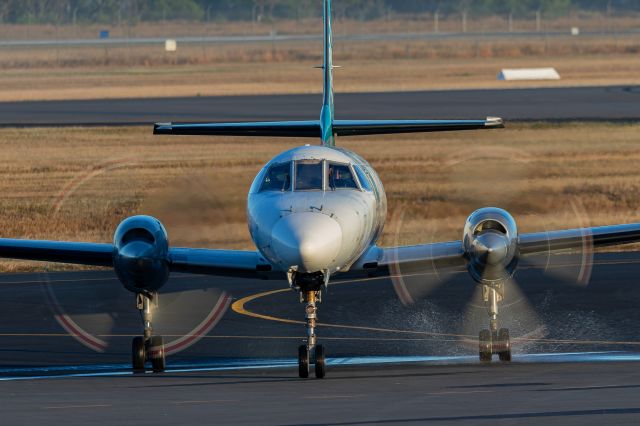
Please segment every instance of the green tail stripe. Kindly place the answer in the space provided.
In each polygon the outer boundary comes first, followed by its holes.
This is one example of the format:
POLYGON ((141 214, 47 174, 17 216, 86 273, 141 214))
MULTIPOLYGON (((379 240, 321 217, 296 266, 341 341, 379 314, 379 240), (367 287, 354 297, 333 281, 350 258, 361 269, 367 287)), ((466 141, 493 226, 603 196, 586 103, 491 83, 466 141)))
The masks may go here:
POLYGON ((332 27, 331 22, 331 0, 324 0, 324 62, 323 66, 324 76, 324 85, 323 89, 324 95, 323 104, 320 117, 320 121, 322 132, 322 144, 325 146, 334 146, 335 144, 333 127, 334 115, 333 75, 332 27))

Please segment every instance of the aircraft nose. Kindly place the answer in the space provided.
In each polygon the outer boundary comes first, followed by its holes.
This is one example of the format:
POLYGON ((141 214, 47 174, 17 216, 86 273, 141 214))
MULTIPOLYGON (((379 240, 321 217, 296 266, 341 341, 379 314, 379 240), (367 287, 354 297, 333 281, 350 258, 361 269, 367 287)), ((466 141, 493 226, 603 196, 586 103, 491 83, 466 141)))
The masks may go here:
POLYGON ((309 273, 321 271, 328 268, 336 258, 342 245, 342 231, 338 222, 325 214, 305 212, 303 213, 294 213, 281 218, 275 225, 272 231, 272 248, 285 267, 297 266, 299 272, 309 273))

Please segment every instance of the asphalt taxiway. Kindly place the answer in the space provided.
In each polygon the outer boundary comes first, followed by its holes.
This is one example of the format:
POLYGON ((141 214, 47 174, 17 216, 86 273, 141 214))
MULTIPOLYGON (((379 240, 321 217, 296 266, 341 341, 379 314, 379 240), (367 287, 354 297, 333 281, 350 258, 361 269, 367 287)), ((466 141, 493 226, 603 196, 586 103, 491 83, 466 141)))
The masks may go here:
POLYGON ((302 306, 282 282, 174 275, 160 297, 156 331, 174 348, 165 374, 132 374, 128 368, 130 339, 141 331, 132 295, 121 288, 111 271, 1 275, 0 282, 0 407, 6 424, 33 424, 37 422, 75 424, 191 424, 204 422, 222 424, 419 424, 423 423, 504 424, 637 424, 640 414, 640 339, 638 310, 640 259, 638 254, 597 254, 588 286, 568 283, 581 260, 571 256, 544 266, 524 265, 516 275, 517 287, 509 287, 502 311, 502 324, 512 330, 514 363, 482 365, 477 361, 476 332, 487 323, 486 313, 474 285, 463 272, 444 276, 437 286, 430 274, 407 277, 403 282, 371 277, 332 284, 320 308, 320 342, 327 346, 329 364, 327 379, 298 380, 295 351, 304 333, 302 306), (404 307, 397 296, 398 284, 415 296, 416 304, 404 307), (417 298, 429 286, 429 297, 417 298))
POLYGON ((4 389, 0 405, 5 424, 90 424, 101 425, 124 424, 148 425, 165 424, 340 425, 399 424, 459 424, 480 425, 511 424, 577 425, 594 424, 637 424, 640 417, 638 394, 640 371, 637 363, 605 363, 599 364, 560 363, 556 364, 539 364, 435 366, 426 364, 334 368, 330 377, 323 380, 300 380, 291 377, 290 370, 257 370, 224 372, 170 372, 160 375, 43 380, 36 382, 23 381, 0 385, 4 389))
MULTIPOLYGON (((516 89, 452 90, 412 92, 364 93, 336 93, 336 117, 340 119, 479 119, 491 116, 501 117, 506 120, 537 121, 635 121, 640 119, 640 86, 591 87, 516 89)), ((41 126, 150 124, 155 122, 174 121, 234 121, 307 120, 317 118, 320 97, 317 93, 296 95, 273 95, 128 99, 0 102, 0 126, 41 126)))

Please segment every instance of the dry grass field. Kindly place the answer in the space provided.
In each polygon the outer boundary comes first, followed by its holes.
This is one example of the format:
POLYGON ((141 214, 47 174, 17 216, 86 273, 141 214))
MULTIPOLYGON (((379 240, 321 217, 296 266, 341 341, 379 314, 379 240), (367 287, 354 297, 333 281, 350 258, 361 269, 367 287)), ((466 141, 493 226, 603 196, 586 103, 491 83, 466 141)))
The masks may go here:
MULTIPOLYGON (((294 93, 317 92, 321 90, 321 72, 312 68, 322 62, 321 43, 312 41, 269 44, 181 45, 176 53, 165 53, 162 46, 81 47, 51 49, 33 48, 4 48, 0 52, 0 101, 64 99, 82 99, 294 93)), ((342 66, 336 74, 336 90, 340 92, 425 90, 436 89, 600 85, 623 84, 640 84, 640 35, 624 37, 583 37, 515 39, 482 38, 461 40, 354 42, 337 43, 334 62, 342 66), (556 82, 498 82, 497 75, 502 68, 556 66, 563 79, 556 82)))
MULTIPOLYGON (((0 236, 108 242, 119 221, 131 214, 154 214, 166 224, 173 245, 244 249, 252 247, 245 221, 245 196, 254 175, 274 154, 305 141, 290 140, 152 136, 150 127, 128 128, 0 129, 0 236)), ((501 131, 341 139, 338 144, 363 154, 381 174, 389 197, 390 215, 382 243, 386 245, 459 238, 465 218, 477 207, 494 205, 506 208, 517 218, 521 232, 640 221, 640 125, 572 123, 568 124, 513 124, 501 131)), ((1 270, 21 270, 34 267, 26 263, 2 262, 1 270)))

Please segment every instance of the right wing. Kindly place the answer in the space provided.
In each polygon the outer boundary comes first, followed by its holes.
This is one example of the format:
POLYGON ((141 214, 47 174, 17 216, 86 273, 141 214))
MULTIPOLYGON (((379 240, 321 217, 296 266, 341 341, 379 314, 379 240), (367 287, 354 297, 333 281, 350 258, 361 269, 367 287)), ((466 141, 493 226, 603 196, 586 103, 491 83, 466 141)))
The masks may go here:
POLYGON ((222 276, 251 278, 264 277, 274 272, 272 265, 256 251, 217 250, 211 249, 171 248, 169 252, 170 271, 177 272, 222 276))
MULTIPOLYGON (((255 278, 268 277, 279 273, 256 251, 246 251, 180 248, 170 248, 168 254, 167 261, 169 268, 172 272, 178 272, 221 276, 255 278)), ((113 244, 12 239, 0 239, 0 258, 38 261, 106 267, 113 267, 115 250, 113 244)), ((283 273, 278 274, 284 278, 283 273)))

